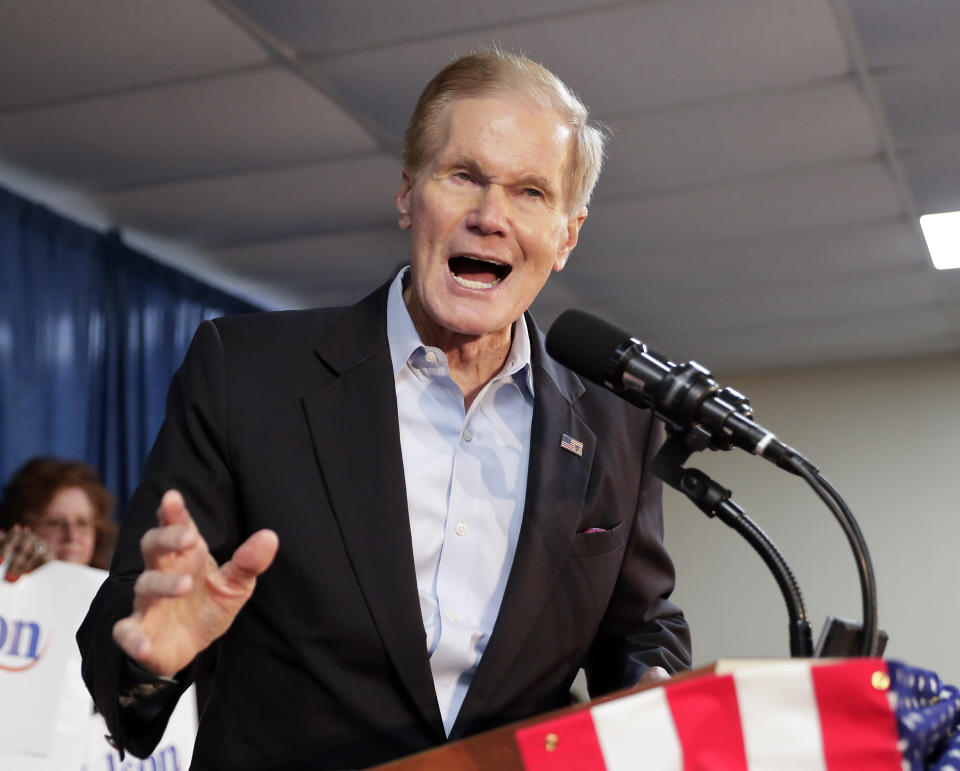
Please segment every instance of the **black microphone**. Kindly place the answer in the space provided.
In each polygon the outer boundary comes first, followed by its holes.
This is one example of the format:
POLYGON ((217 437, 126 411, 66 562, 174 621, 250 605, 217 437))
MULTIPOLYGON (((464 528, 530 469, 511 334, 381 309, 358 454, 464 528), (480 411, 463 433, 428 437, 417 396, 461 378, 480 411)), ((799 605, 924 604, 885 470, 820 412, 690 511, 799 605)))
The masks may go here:
POLYGON ((796 471, 789 459, 803 458, 796 451, 781 442, 770 432, 752 420, 752 410, 746 397, 732 388, 720 388, 707 369, 695 362, 676 364, 651 350, 644 343, 606 321, 585 311, 567 310, 558 317, 547 334, 546 347, 549 355, 581 376, 610 390, 633 404, 650 409, 664 421, 670 429, 682 432, 697 431, 711 449, 728 450, 735 446, 760 456, 789 471, 796 471))

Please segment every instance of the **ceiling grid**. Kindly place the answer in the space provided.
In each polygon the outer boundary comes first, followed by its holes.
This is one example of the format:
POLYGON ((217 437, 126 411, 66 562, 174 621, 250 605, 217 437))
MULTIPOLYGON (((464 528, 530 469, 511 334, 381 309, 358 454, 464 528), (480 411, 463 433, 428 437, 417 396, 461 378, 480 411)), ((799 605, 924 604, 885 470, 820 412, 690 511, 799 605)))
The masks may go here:
POLYGON ((607 164, 577 248, 566 270, 552 278, 533 308, 542 326, 571 305, 596 311, 678 358, 695 358, 716 369, 758 369, 959 350, 960 346, 960 272, 933 270, 915 220, 921 213, 960 207, 960 100, 944 97, 942 89, 960 81, 960 5, 942 0, 541 0, 526 2, 460 0, 182 0, 133 4, 120 0, 9 0, 0 14, 0 184, 96 227, 119 227, 133 244, 227 288, 279 308, 357 300, 405 259, 406 238, 396 227, 394 197, 400 181, 399 149, 409 112, 426 79, 454 56, 493 42, 541 60, 574 88, 612 132, 607 164))

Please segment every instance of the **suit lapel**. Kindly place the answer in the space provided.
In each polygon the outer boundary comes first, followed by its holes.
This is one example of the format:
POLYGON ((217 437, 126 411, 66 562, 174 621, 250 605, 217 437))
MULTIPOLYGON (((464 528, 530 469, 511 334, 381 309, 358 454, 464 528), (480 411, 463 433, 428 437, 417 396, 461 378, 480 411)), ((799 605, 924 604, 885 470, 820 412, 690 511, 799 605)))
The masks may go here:
POLYGON ((347 311, 315 353, 334 376, 326 385, 302 398, 316 455, 351 564, 385 648, 394 663, 399 677, 425 718, 443 738, 443 729, 427 655, 417 590, 400 444, 394 381, 386 334, 386 286, 347 311))
POLYGON ((571 408, 584 391, 583 385, 575 375, 558 365, 546 355, 539 331, 528 314, 528 326, 534 332, 531 336, 534 378, 534 413, 531 434, 531 447, 525 506, 516 552, 497 621, 451 733, 451 740, 463 736, 505 676, 549 597, 571 546, 584 501, 596 440, 595 434, 571 408), (582 457, 560 446, 563 434, 583 442, 582 457))

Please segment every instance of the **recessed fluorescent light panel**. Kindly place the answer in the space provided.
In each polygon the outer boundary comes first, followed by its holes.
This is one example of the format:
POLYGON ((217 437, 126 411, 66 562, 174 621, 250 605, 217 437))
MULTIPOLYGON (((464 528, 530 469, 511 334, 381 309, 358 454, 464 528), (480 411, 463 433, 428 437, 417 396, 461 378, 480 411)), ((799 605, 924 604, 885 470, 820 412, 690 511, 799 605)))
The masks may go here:
POLYGON ((935 268, 942 270, 960 268, 960 211, 924 215, 920 217, 920 224, 935 268))

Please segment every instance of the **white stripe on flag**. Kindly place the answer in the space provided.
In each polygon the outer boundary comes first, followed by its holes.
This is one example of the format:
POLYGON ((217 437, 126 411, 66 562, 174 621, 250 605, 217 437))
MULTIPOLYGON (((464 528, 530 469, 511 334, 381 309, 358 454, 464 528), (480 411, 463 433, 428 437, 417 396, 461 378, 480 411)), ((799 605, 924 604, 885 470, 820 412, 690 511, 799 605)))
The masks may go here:
POLYGON ((682 751, 664 689, 659 687, 599 705, 590 710, 607 771, 635 771, 640 768, 662 771, 683 771, 682 751))
POLYGON ((809 663, 787 662, 780 665, 735 671, 733 675, 736 688, 749 771, 825 771, 825 765, 818 709, 809 663))

